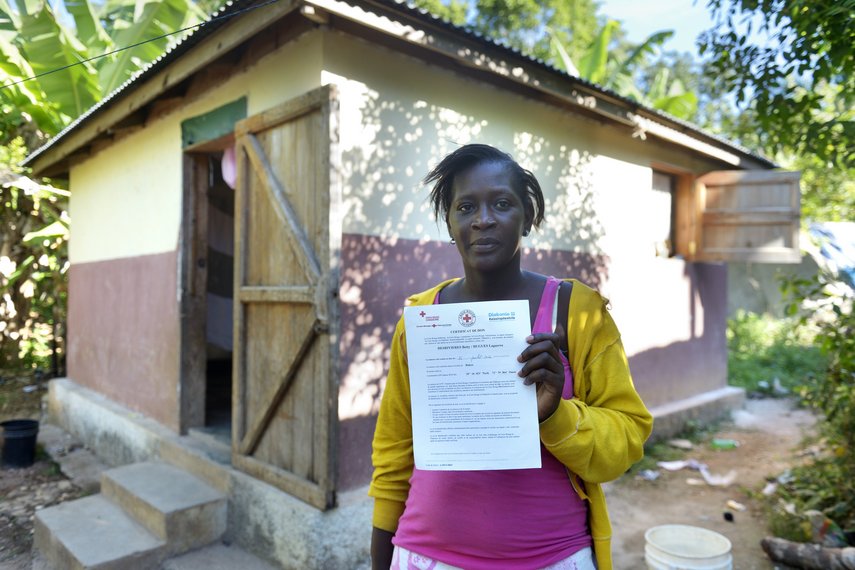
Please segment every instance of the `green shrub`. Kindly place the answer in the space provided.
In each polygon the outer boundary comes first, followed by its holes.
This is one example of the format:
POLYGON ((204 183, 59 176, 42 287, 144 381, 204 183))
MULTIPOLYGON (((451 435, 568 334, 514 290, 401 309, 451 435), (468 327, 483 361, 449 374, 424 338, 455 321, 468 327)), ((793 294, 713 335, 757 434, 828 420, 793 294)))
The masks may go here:
POLYGON ((825 442, 825 453, 810 464, 793 470, 792 475, 780 488, 775 499, 792 506, 791 511, 802 513, 808 510, 819 510, 844 529, 855 530, 855 318, 852 313, 854 293, 850 288, 829 274, 821 271, 814 280, 792 280, 784 283, 782 289, 789 299, 788 312, 796 318, 801 330, 812 330, 816 343, 828 361, 824 374, 818 374, 797 389, 802 401, 821 415, 820 430, 825 442))
POLYGON ((38 371, 61 374, 64 351, 64 325, 66 316, 68 220, 67 209, 68 191, 31 181, 16 164, 23 158, 26 150, 21 139, 15 139, 9 144, 0 146, 0 376, 30 375, 38 371))
POLYGON ((728 320, 727 334, 728 352, 728 380, 731 385, 745 388, 750 392, 775 394, 775 378, 783 389, 793 391, 825 372, 827 360, 818 347, 814 345, 814 332, 808 328, 799 326, 799 320, 795 317, 780 319, 739 310, 736 316, 728 320))

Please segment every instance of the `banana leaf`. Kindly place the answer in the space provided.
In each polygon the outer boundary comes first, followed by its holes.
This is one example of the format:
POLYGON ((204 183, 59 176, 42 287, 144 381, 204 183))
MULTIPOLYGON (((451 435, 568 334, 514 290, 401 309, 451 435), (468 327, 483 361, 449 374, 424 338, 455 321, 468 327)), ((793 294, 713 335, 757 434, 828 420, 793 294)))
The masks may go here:
POLYGON ((558 36, 552 29, 547 27, 547 32, 550 37, 550 45, 553 52, 557 53, 559 62, 560 62, 564 70, 571 75, 578 77, 580 74, 572 59, 558 36))
MULTIPOLYGON (((204 15, 191 0, 167 0, 146 2, 141 0, 136 3, 132 25, 122 19, 114 22, 115 44, 120 47, 127 47, 166 34, 172 33, 202 20, 204 15)), ((102 88, 105 95, 113 91, 125 81, 137 70, 160 56, 170 43, 178 40, 176 35, 141 44, 121 52, 114 58, 100 66, 99 77, 102 88)))
POLYGON ((674 30, 667 30, 654 33, 638 46, 622 61, 618 73, 629 75, 633 74, 635 66, 645 63, 641 60, 647 55, 652 55, 669 39, 674 35, 674 30))
POLYGON ((70 117, 76 117, 85 111, 100 99, 101 92, 93 66, 89 63, 81 63, 88 55, 86 47, 64 26, 58 21, 48 3, 44 3, 40 9, 34 13, 22 14, 20 32, 16 43, 31 65, 36 74, 52 72, 37 79, 48 101, 55 103, 59 111, 70 117))
POLYGON ((60 130, 65 123, 66 118, 59 112, 54 104, 50 103, 37 80, 22 81, 34 75, 32 68, 15 45, 0 34, 0 87, 0 102, 6 102, 15 109, 28 115, 34 120, 41 130, 48 134, 54 134, 60 130))
POLYGON ((30 232, 24 235, 22 241, 24 244, 31 245, 38 243, 46 239, 62 238, 67 240, 69 235, 69 227, 63 220, 58 220, 36 231, 30 232))
POLYGON ((688 92, 666 96, 653 101, 653 107, 668 113, 676 117, 687 120, 691 120, 697 110, 698 99, 694 93, 688 92))
POLYGON ((66 0, 64 4, 66 9, 74 18, 77 38, 87 47, 90 54, 94 55, 110 51, 113 46, 112 40, 106 31, 89 0, 66 0))
POLYGON ((0 0, 0 31, 17 31, 20 23, 16 13, 12 9, 7 0, 0 0))
POLYGON ((608 50, 611 39, 613 33, 619 26, 618 22, 609 19, 603 27, 586 53, 580 61, 579 70, 582 77, 594 83, 600 84, 606 75, 609 50, 608 50))

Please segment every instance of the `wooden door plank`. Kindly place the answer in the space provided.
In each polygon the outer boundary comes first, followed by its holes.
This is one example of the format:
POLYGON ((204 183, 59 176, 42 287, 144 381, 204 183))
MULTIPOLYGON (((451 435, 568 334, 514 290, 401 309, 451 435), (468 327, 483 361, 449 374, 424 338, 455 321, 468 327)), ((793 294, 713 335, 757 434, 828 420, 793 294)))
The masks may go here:
POLYGON ((255 135, 248 133, 239 140, 259 177, 272 197, 277 212, 297 242, 292 244, 300 264, 310 282, 314 284, 318 281, 321 271, 319 262, 305 232, 302 227, 287 197, 284 189, 264 157, 265 153, 255 135))
POLYGON ((239 300, 244 303, 261 302, 295 303, 298 304, 313 304, 315 299, 315 287, 307 286, 292 286, 284 287, 262 286, 243 286, 239 291, 239 300))
POLYGON ((320 509, 327 509, 333 506, 329 493, 322 489, 316 484, 301 478, 283 469, 275 467, 248 456, 239 455, 233 458, 234 465, 241 470, 280 489, 301 500, 320 509))
MULTIPOLYGON (((233 381, 232 424, 232 445, 233 451, 237 449, 237 444, 242 438, 246 428, 246 333, 244 304, 236 298, 233 304, 233 350, 232 375, 233 381)), ((235 232, 233 281, 233 291, 239 292, 246 280, 247 254, 247 222, 249 207, 248 193, 250 172, 246 164, 248 157, 239 144, 236 148, 238 189, 235 193, 235 232)))
POLYGON ((320 182, 321 186, 330 189, 323 197, 325 202, 328 231, 327 252, 330 261, 324 289, 318 288, 318 305, 324 312, 318 311, 318 318, 325 318, 330 325, 326 339, 325 362, 320 374, 326 375, 327 381, 322 383, 315 405, 317 414, 325 408, 329 419, 318 426, 318 439, 326 443, 318 449, 316 467, 319 476, 318 485, 324 492, 330 504, 335 504, 335 482, 338 453, 337 429, 335 424, 338 420, 338 379, 340 319, 336 293, 339 289, 339 264, 335 262, 340 257, 342 233, 341 214, 340 210, 343 184, 342 178, 341 149, 339 145, 339 98, 335 86, 331 86, 325 95, 326 104, 322 106, 323 118, 321 122, 326 129, 324 138, 321 142, 328 150, 318 154, 322 157, 321 168, 324 177, 320 182))
POLYGON ((784 247, 770 248, 767 247, 760 251, 756 248, 708 248, 705 250, 711 262, 717 260, 724 261, 731 259, 734 253, 738 255, 740 260, 747 262, 758 263, 793 263, 793 257, 792 248, 782 248, 784 247))
POLYGON ((796 171, 774 170, 724 170, 720 171, 715 171, 704 174, 701 178, 704 183, 717 186, 733 186, 738 185, 744 187, 753 185, 764 186, 781 183, 786 184, 799 183, 800 177, 800 172, 796 171))
POLYGON ((325 103, 329 101, 334 92, 332 86, 324 86, 292 99, 273 108, 247 118, 236 125, 236 135, 240 136, 249 133, 255 133, 298 118, 319 109, 325 103))
POLYGON ((798 217, 788 210, 783 212, 726 212, 722 211, 704 212, 702 216, 704 225, 735 225, 739 226, 746 225, 770 225, 790 227, 794 220, 798 220, 798 217))
POLYGON ((801 255, 798 245, 799 219, 799 173, 783 171, 714 171, 706 174, 698 179, 699 190, 697 219, 700 230, 698 238, 698 249, 694 259, 700 261, 744 261, 778 263, 794 263, 800 261, 801 255))
POLYGON ((262 434, 269 424, 281 402, 287 394, 303 362, 305 356, 317 336, 317 329, 314 323, 305 333, 299 348, 282 380, 278 384, 275 393, 268 398, 269 404, 262 414, 258 416, 253 426, 241 442, 240 449, 241 454, 249 455, 254 452, 262 434))

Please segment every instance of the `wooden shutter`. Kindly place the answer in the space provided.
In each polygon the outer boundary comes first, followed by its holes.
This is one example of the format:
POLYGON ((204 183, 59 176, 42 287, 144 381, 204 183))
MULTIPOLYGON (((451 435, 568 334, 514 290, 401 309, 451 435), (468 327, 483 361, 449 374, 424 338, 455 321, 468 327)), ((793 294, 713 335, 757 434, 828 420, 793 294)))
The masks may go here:
POLYGON ((236 195, 234 404, 233 409, 233 465, 321 509, 334 506, 334 446, 337 415, 336 372, 338 316, 336 297, 338 286, 334 260, 340 245, 340 228, 333 224, 339 199, 335 184, 336 98, 332 88, 324 87, 238 123, 235 130, 238 153, 238 184, 236 195))
POLYGON ((798 263, 801 258, 799 246, 800 194, 799 187, 800 173, 784 171, 714 171, 697 178, 694 190, 693 238, 688 247, 689 258, 698 261, 742 261, 768 263, 798 263))

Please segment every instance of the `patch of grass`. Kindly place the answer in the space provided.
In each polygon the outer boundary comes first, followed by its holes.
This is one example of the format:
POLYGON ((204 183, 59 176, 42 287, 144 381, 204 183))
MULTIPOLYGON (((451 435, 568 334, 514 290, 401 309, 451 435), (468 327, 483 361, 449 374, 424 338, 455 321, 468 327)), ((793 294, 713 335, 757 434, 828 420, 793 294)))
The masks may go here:
POLYGON ((686 451, 669 445, 665 442, 660 442, 645 445, 644 457, 630 469, 630 473, 635 473, 647 469, 654 470, 658 469, 658 461, 670 461, 683 459, 686 455, 686 451))
POLYGON ((799 532, 807 532, 809 537, 810 526, 804 521, 804 513, 808 511, 820 511, 845 530, 855 530, 855 482, 851 470, 851 460, 838 448, 834 448, 829 455, 818 459, 811 464, 794 468, 787 483, 780 485, 770 504, 770 527, 777 536, 799 540, 799 532), (790 505, 789 512, 783 506, 790 505))
POLYGON ((800 543, 806 543, 811 541, 811 534, 810 525, 804 517, 791 513, 786 510, 786 503, 778 502, 773 504, 767 508, 767 515, 769 528, 773 536, 800 543))
POLYGON ((728 320, 727 332, 728 354, 728 380, 731 385, 744 388, 749 392, 775 395, 774 385, 777 378, 779 385, 791 392, 825 372, 828 363, 827 358, 814 343, 814 333, 799 326, 795 318, 776 319, 769 316, 739 311, 736 316, 728 320))
POLYGON ((62 476, 60 465, 56 462, 52 460, 44 462, 44 466, 41 470, 41 474, 46 477, 53 479, 62 476))
POLYGON ((651 440, 646 443, 644 449, 644 457, 630 468, 629 473, 633 474, 646 469, 654 470, 658 469, 657 462, 662 461, 672 461, 684 459, 689 451, 669 445, 668 441, 672 439, 687 439, 697 446, 710 440, 720 427, 720 422, 713 422, 702 424, 691 419, 686 424, 681 432, 674 437, 667 440, 651 440))

